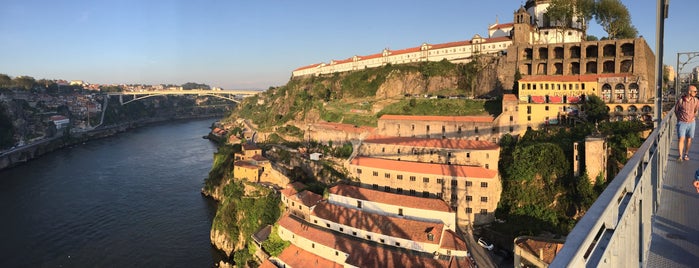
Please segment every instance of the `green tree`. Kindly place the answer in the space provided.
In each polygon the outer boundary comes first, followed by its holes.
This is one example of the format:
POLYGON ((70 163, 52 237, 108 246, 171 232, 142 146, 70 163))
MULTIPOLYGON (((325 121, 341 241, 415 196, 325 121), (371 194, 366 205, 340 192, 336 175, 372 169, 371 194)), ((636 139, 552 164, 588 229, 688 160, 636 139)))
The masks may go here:
POLYGON ((595 123, 609 120, 609 112, 606 105, 603 100, 595 95, 586 95, 585 101, 582 105, 582 111, 584 111, 586 120, 591 123, 595 123))
POLYGON ((13 83, 11 78, 8 75, 4 74, 0 74, 0 88, 9 88, 11 87, 13 83))
POLYGON ((512 93, 516 95, 517 96, 519 96, 519 81, 522 77, 522 75, 519 70, 520 69, 516 69, 514 76, 514 81, 512 89, 512 93))
POLYGON ((20 76, 13 79, 13 84, 17 87, 19 87, 28 90, 32 89, 36 84, 36 80, 32 77, 26 76, 20 76))
POLYGON ((14 145, 15 142, 14 137, 15 133, 15 129, 13 125, 12 120, 4 105, 0 104, 0 148, 8 148, 14 145))
POLYGON ((211 89, 209 85, 196 83, 192 82, 188 82, 186 83, 181 85, 181 86, 183 89, 184 90, 203 89, 207 90, 211 89))
POLYGON ((637 29, 631 24, 631 17, 629 12, 625 5, 619 0, 598 0, 595 13, 596 20, 608 34, 608 39, 631 38, 637 37, 637 29))

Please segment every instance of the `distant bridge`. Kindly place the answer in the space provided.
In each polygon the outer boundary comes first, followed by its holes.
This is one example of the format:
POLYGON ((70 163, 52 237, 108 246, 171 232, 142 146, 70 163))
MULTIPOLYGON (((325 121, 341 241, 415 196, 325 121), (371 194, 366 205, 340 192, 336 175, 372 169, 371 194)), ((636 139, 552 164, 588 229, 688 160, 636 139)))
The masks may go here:
POLYGON ((109 92, 107 96, 119 96, 120 102, 123 105, 128 103, 155 96, 172 95, 188 95, 211 96, 232 101, 237 103, 241 102, 235 98, 239 96, 246 97, 255 95, 264 91, 248 90, 159 90, 157 91, 122 92, 109 92), (122 100, 124 95, 129 96, 133 96, 133 99, 126 101, 122 100))

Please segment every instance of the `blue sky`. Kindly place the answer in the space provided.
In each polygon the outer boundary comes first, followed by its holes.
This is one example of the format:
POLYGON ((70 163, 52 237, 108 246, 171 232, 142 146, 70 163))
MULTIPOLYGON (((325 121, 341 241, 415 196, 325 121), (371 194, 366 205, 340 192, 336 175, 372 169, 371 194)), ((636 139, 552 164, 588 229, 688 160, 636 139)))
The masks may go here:
MULTIPOLYGON (((4 0, 0 3, 0 72, 11 76, 28 75, 35 78, 81 80, 92 83, 137 83, 148 84, 197 82, 230 89, 261 89, 283 85, 289 80, 292 70, 310 64, 381 52, 383 48, 398 49, 418 46, 423 43, 439 43, 468 40, 476 33, 487 37, 487 26, 495 22, 496 15, 501 23, 511 22, 514 12, 525 0, 506 0, 382 1, 324 1, 254 0, 250 1, 228 0, 178 0, 60 1, 4 0)), ((699 51, 699 37, 696 18, 699 5, 697 0, 670 0, 670 17, 666 20, 665 63, 675 66, 677 52, 699 51)), ((634 24, 655 52, 657 1, 621 0, 628 7, 634 24)), ((599 37, 607 35, 592 21, 590 33, 599 37)), ((699 64, 688 64, 684 72, 699 64)))

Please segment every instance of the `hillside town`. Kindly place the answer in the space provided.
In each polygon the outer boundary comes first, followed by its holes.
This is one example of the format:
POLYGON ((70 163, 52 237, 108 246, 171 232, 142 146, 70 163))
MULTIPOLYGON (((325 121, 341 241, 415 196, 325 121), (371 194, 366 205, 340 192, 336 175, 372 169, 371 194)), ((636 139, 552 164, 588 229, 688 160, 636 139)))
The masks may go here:
MULTIPOLYGON (((549 2, 529 0, 513 13, 513 22, 492 24, 488 28, 489 37, 474 35, 471 40, 439 44, 428 44, 400 50, 385 50, 380 53, 309 65, 293 70, 293 77, 322 76, 383 66, 432 61, 469 62, 484 56, 497 58, 498 82, 508 90, 501 92, 501 112, 496 116, 381 115, 375 128, 321 121, 307 125, 306 138, 323 144, 352 143, 355 152, 348 159, 326 158, 341 165, 354 180, 332 184, 323 195, 305 190, 306 186, 277 172, 266 156, 274 153, 264 151, 250 142, 269 138, 240 119, 215 130, 216 135, 223 136, 235 127, 243 127, 240 136, 232 135, 229 143, 242 143, 243 154, 236 156, 234 175, 236 179, 272 185, 282 193, 281 203, 287 208, 275 226, 265 226, 253 238, 259 246, 276 229, 278 236, 292 244, 280 254, 272 256, 259 247, 261 267, 453 267, 486 267, 495 265, 486 253, 494 247, 487 239, 477 237, 474 230, 498 221, 495 214, 503 189, 497 164, 501 156, 500 141, 503 135, 520 136, 529 130, 538 130, 573 120, 584 114, 581 104, 591 96, 599 97, 607 108, 611 121, 652 121, 654 108, 654 56, 644 38, 595 40, 586 41, 582 23, 575 23, 564 28, 543 18, 549 2)), ((547 267, 563 245, 563 238, 525 236, 515 239, 512 250, 503 254, 513 256, 514 267, 547 267)), ((608 144, 602 137, 590 136, 582 144, 574 144, 573 171, 578 177, 584 169, 593 184, 606 176, 608 144)), ((323 155, 307 156, 310 167, 317 166, 323 155)))

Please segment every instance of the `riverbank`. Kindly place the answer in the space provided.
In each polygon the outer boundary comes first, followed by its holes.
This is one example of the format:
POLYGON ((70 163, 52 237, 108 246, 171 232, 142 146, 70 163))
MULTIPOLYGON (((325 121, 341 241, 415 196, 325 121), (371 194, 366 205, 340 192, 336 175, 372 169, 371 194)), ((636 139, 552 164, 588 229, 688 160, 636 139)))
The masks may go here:
POLYGON ((4 153, 0 154, 0 170, 8 169, 27 162, 59 149, 83 143, 92 140, 99 139, 115 135, 136 128, 177 120, 186 120, 212 118, 220 118, 224 114, 209 114, 201 116, 196 115, 190 116, 179 116, 163 118, 152 118, 129 122, 116 125, 104 126, 94 129, 86 131, 75 131, 66 136, 57 135, 48 139, 44 139, 4 153))

